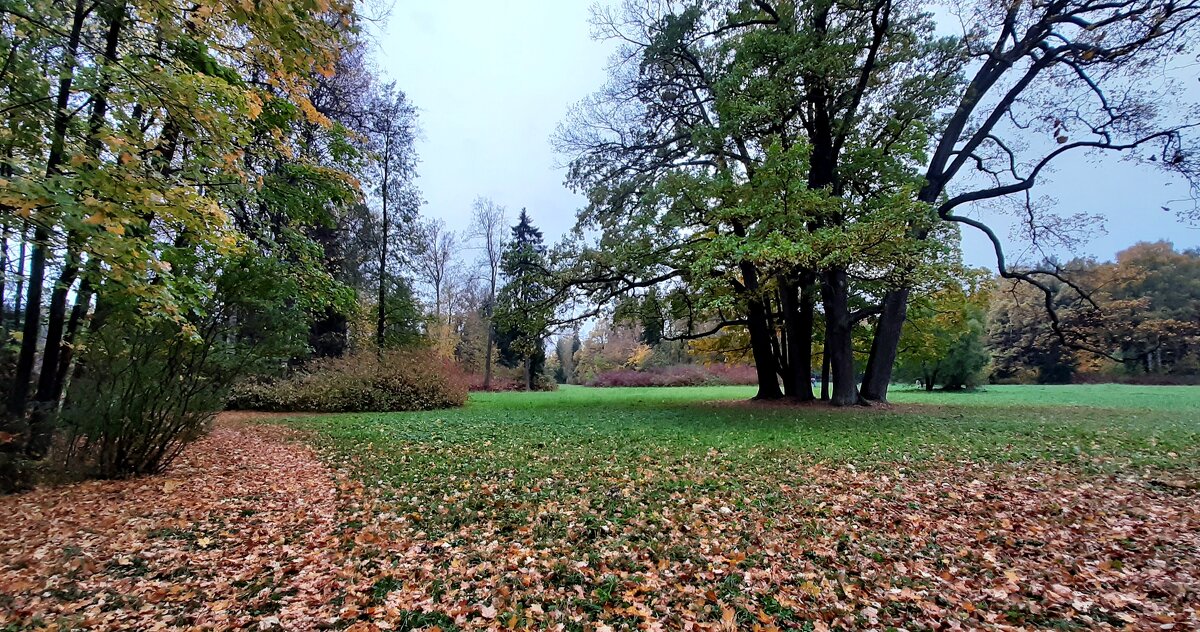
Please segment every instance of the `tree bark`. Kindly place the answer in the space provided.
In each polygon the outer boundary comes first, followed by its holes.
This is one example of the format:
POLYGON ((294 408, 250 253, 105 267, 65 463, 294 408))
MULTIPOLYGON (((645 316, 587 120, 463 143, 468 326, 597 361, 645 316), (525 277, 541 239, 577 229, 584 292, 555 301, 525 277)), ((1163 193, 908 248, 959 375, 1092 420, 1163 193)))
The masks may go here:
POLYGON ((494 335, 494 328, 491 315, 489 313, 488 318, 488 325, 485 360, 485 368, 483 386, 483 391, 489 391, 491 387, 492 371, 493 367, 492 362, 492 355, 495 342, 494 335))
POLYGON ((14 296, 14 307, 12 317, 12 330, 20 330, 22 326, 22 301, 24 293, 25 279, 25 272, 28 238, 28 228, 24 224, 19 234, 20 241, 16 267, 16 282, 14 296))
POLYGON ((30 438, 25 452, 32 458, 43 458, 50 447, 53 433, 53 422, 60 392, 56 387, 59 363, 61 357, 66 321, 66 307, 68 294, 78 275, 77 250, 69 248, 61 275, 52 293, 47 320, 46 339, 43 350, 42 363, 34 399, 35 405, 30 417, 30 438))
POLYGON ((385 147, 382 163, 381 208, 381 218, 382 230, 380 250, 379 267, 378 306, 376 340, 377 352, 381 354, 384 347, 384 341, 386 329, 386 294, 387 264, 389 232, 389 179, 390 173, 391 139, 389 132, 385 132, 384 143, 385 147))
POLYGON ((778 382, 778 367, 769 341, 770 333, 765 308, 759 299, 750 299, 748 303, 748 328, 758 381, 758 391, 754 399, 759 400, 773 400, 783 398, 783 393, 778 382))
POLYGON ((856 405, 862 401, 859 395, 855 373, 852 340, 853 321, 848 307, 849 289, 847 274, 844 270, 834 269, 825 273, 822 288, 826 318, 826 339, 833 386, 831 403, 836 406, 856 405))
POLYGON ((743 291, 747 298, 748 331, 758 379, 758 391, 754 399, 759 400, 775 400, 783 397, 778 378, 779 370, 771 344, 771 329, 766 307, 758 295, 759 287, 757 270, 751 262, 743 262, 739 264, 743 279, 743 291))
POLYGON ((900 338, 906 317, 909 289, 903 288, 890 291, 884 297, 881 312, 877 320, 872 342, 871 350, 864 376, 861 395, 867 401, 886 402, 893 369, 898 352, 900 338))
POLYGON ((785 391, 787 396, 802 401, 812 401, 814 397, 811 380, 813 323, 814 319, 814 305, 809 287, 811 275, 801 275, 799 282, 781 278, 781 304, 787 337, 786 355, 789 368, 785 381, 785 391))
POLYGON ((7 340, 8 326, 5 311, 6 310, 5 299, 7 292, 7 281, 9 262, 9 257, 8 253, 9 245, 9 239, 11 235, 11 227, 6 225, 3 231, 2 241, 0 239, 0 327, 3 331, 4 339, 7 340))
POLYGON ((527 355, 524 360, 524 375, 525 391, 532 391, 532 357, 527 355))
MULTIPOLYGON (((93 294, 92 273, 87 273, 80 284, 63 339, 62 350, 56 371, 55 382, 55 400, 60 399, 67 384, 67 377, 69 373, 83 323, 86 318, 93 294)), ((89 265, 89 270, 95 266, 89 265)))

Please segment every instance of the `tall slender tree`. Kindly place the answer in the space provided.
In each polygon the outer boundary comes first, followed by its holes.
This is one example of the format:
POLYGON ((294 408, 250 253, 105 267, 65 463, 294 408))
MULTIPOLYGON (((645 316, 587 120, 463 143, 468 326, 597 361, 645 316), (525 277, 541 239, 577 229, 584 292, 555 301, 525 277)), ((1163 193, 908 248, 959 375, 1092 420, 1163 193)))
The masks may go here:
POLYGON ((376 331, 376 344, 381 351, 384 347, 387 330, 388 296, 397 267, 392 259, 407 249, 393 247, 393 242, 404 239, 403 235, 410 234, 415 222, 420 199, 413 182, 417 160, 413 146, 416 136, 416 112, 403 92, 396 89, 394 82, 381 87, 371 114, 370 131, 374 147, 373 165, 378 182, 374 192, 379 214, 378 279, 376 331))
POLYGON ((505 208, 486 198, 475 199, 473 207, 471 238, 476 240, 482 256, 482 263, 486 273, 488 292, 484 312, 488 327, 484 360, 484 374, 483 387, 485 391, 491 388, 495 339, 495 326, 493 322, 502 262, 506 246, 505 234, 507 218, 505 208))

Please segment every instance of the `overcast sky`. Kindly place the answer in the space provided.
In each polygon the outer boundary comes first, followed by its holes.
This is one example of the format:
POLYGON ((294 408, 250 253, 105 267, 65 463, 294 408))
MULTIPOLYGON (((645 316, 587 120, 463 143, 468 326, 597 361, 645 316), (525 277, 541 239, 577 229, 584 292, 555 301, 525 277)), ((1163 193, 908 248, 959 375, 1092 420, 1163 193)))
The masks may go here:
MULTIPOLYGON (((420 112, 421 127, 419 184, 426 202, 422 214, 443 219, 451 229, 465 229, 473 199, 484 195, 507 207, 513 216, 524 206, 552 242, 572 226, 575 212, 585 200, 563 186, 562 158, 553 152, 548 138, 572 105, 602 85, 611 44, 590 39, 589 0, 466 0, 452 3, 399 0, 377 34, 379 66, 407 93, 420 112)), ((1132 168, 1115 157, 1098 161, 1081 159, 1062 164, 1038 192, 1056 200, 1058 211, 1066 215, 1082 212, 1104 216, 1103 226, 1077 252, 1105 259, 1136 241, 1169 239, 1179 248, 1200 246, 1200 228, 1182 223, 1160 208, 1185 195, 1187 187, 1148 170, 1132 168)), ((964 247, 969 264, 990 266, 995 264, 985 240, 965 228, 964 247)), ((1023 248, 1014 240, 1009 250, 1019 256, 1023 248)))

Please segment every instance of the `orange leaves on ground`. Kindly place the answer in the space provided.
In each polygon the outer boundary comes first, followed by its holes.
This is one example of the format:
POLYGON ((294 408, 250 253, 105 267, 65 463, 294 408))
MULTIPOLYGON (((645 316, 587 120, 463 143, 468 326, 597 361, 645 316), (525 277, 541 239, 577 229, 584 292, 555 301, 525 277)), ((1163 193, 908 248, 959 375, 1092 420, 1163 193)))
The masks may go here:
POLYGON ((0 626, 105 629, 344 629, 359 632, 400 629, 761 631, 904 627, 1016 629, 1055 626, 1096 628, 1185 629, 1199 627, 1200 508, 1194 488, 1157 486, 1130 476, 1097 476, 1046 463, 1013 465, 947 462, 856 469, 844 464, 791 462, 757 487, 711 484, 730 474, 715 457, 597 471, 593 483, 605 489, 605 506, 534 499, 541 492, 490 480, 443 480, 435 498, 377 482, 345 481, 305 447, 271 426, 231 427, 229 416, 210 437, 195 445, 163 476, 124 481, 88 482, 0 499, 0 626), (655 496, 645 491, 659 478, 688 482, 655 496), (445 531, 434 530, 447 513, 465 518, 445 531), (778 496, 770 512, 756 505, 764 491, 778 496))
POLYGON ((280 624, 293 629, 311 629, 334 615, 327 604, 337 593, 339 571, 334 559, 340 540, 333 534, 338 513, 338 493, 330 474, 307 447, 255 430, 220 429, 188 450, 165 476, 119 481, 88 482, 0 498, 0 542, 0 625, 34 628, 83 629, 236 628, 280 624))

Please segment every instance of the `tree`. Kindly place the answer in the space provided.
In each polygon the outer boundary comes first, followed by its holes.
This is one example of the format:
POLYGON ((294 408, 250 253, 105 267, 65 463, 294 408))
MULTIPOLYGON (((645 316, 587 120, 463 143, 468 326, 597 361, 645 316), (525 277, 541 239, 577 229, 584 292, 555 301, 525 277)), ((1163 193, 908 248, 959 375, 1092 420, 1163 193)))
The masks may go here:
POLYGON ((388 290, 394 275, 392 257, 403 250, 391 248, 391 241, 409 230, 415 220, 420 200, 414 184, 416 157, 413 145, 416 135, 415 110, 402 91, 397 90, 393 82, 381 87, 371 114, 370 131, 372 135, 375 171, 379 181, 374 193, 379 207, 378 288, 378 305, 376 329, 376 343, 381 352, 385 345, 389 296, 388 290))
POLYGON ((556 381, 561 384, 572 384, 577 383, 576 368, 576 355, 582 348, 582 342, 577 331, 572 331, 569 336, 559 336, 555 343, 556 368, 555 377, 556 381))
POLYGON ((966 271, 965 279, 952 281, 930 295, 919 297, 910 308, 897 366, 897 375, 903 379, 917 379, 928 391, 941 384, 946 390, 957 390, 977 385, 990 356, 984 346, 988 312, 988 301, 992 291, 982 271, 966 271))
POLYGON ((597 245, 581 254, 576 277, 583 296, 601 302, 642 287, 661 286, 664 295, 692 297, 676 317, 689 325, 679 337, 692 338, 715 334, 728 327, 746 327, 759 379, 758 398, 813 398, 809 380, 813 332, 818 304, 824 313, 826 347, 834 375, 834 404, 858 403, 853 342, 855 327, 878 311, 869 298, 890 286, 930 276, 930 268, 914 269, 913 262, 940 261, 940 243, 910 239, 914 227, 932 231, 935 217, 912 199, 926 139, 924 121, 946 104, 945 96, 961 64, 950 41, 933 37, 928 15, 890 2, 733 3, 687 4, 659 2, 627 6, 623 13, 599 12, 596 26, 624 45, 607 87, 579 107, 559 134, 559 148, 573 156, 569 181, 589 193, 590 206, 579 217, 580 230, 601 230, 597 245))
MULTIPOLYGON (((1179 175, 1190 184, 1194 198, 1200 178, 1194 145, 1199 118, 1180 82, 1172 80, 1169 73, 1176 60, 1190 63, 1200 16, 1200 2, 1168 0, 1067 0, 1050 2, 997 4, 990 1, 955 5, 962 24, 969 25, 960 50, 973 61, 973 74, 959 86, 951 115, 937 121, 930 158, 917 199, 934 207, 940 219, 978 229, 989 239, 995 252, 998 272, 1003 278, 1027 282, 1039 290, 1051 325, 1063 344, 1068 344, 1053 304, 1056 284, 1066 281, 1056 269, 1010 265, 1001 240, 986 222, 956 212, 966 205, 988 200, 1012 200, 1028 217, 1029 238, 1036 246, 1061 234, 1064 224, 1035 204, 1030 193, 1041 176, 1063 155, 1085 153, 1123 153, 1128 160, 1179 175), (1154 89, 1143 89, 1150 74, 1164 78, 1154 89)), ((885 295, 864 383, 864 397, 875 400, 885 399, 910 291, 902 286, 885 295)))
MULTIPOLYGON (((347 314, 354 293, 339 282, 338 218, 363 202, 358 181, 366 153, 361 142, 362 101, 344 95, 371 93, 361 64, 354 63, 356 14, 352 3, 277 3, 249 8, 137 0, 54 2, 19 0, 0 5, 0 131, 0 219, 5 235, 21 235, 23 286, 17 289, 24 317, 15 374, 0 427, 0 470, 21 451, 34 458, 46 455, 59 413, 82 405, 65 387, 77 377, 89 383, 89 366, 149 367, 161 361, 182 371, 211 352, 272 356, 263 364, 277 367, 282 353, 303 353, 291 345, 271 345, 249 323, 267 319, 260 310, 286 314, 304 326, 326 314, 347 314), (289 288, 283 303, 231 291, 233 277, 250 268, 276 284, 252 292, 289 288), (167 349, 184 351, 164 361, 167 349)), ((217 385, 247 369, 245 358, 230 358, 217 385)), ((90 400, 112 403, 118 392, 92 393, 90 400)), ((194 364, 201 383, 209 370, 194 364)), ((147 386, 125 382, 119 389, 147 386)))
POLYGON ((433 322, 440 327, 443 323, 443 314, 447 309, 448 288, 453 272, 453 262, 457 252, 457 235, 452 231, 447 230, 443 221, 433 219, 422 222, 416 232, 415 252, 413 258, 413 269, 417 276, 427 287, 432 296, 433 322))
MULTIPOLYGON (((1049 324, 1040 289, 1008 279, 999 284, 991 300, 987 334, 987 346, 993 353, 993 379, 1056 384, 1069 383, 1076 370, 1078 361, 1074 353, 1064 346, 1049 324)), ((1060 283, 1049 287, 1054 291, 1056 313, 1066 310, 1071 297, 1070 293, 1062 291, 1060 283)))
POLYGON ((534 226, 528 212, 523 208, 519 214, 518 221, 511 229, 511 237, 502 258, 501 272, 505 283, 498 295, 496 317, 508 347, 523 365, 525 390, 533 390, 535 374, 539 374, 545 358, 544 343, 550 318, 553 314, 551 276, 547 265, 546 252, 541 231, 534 226))
POLYGON ((484 316, 487 321, 487 339, 484 360, 484 375, 483 388, 488 391, 491 386, 493 355, 495 343, 495 329, 492 321, 497 299, 497 290, 506 244, 504 232, 506 228, 506 209, 489 199, 480 197, 475 200, 473 207, 471 239, 476 239, 481 252, 488 285, 488 293, 484 311, 484 316))
POLYGON ((1077 372, 1110 373, 1110 379, 1126 375, 1193 375, 1200 372, 1200 287, 1194 277, 1200 269, 1200 255, 1194 251, 1177 252, 1169 242, 1140 243, 1118 253, 1115 263, 1080 258, 1061 265, 1049 260, 1039 267, 1060 271, 1073 285, 1052 281, 1046 284, 1053 292, 1053 307, 1058 319, 1057 330, 1047 315, 1041 290, 1033 286, 1008 287, 996 297, 989 332, 996 359, 996 375, 1004 379, 1066 382, 1077 372))

